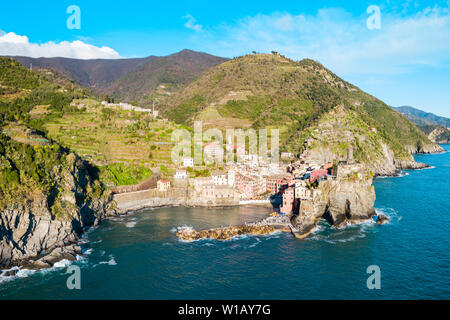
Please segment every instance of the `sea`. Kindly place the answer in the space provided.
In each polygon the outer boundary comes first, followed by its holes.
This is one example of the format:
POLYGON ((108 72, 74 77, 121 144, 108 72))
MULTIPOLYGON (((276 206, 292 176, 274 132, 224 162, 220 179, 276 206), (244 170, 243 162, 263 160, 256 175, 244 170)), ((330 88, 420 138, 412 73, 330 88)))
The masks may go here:
MULTIPOLYGON (((83 253, 76 262, 62 261, 52 268, 39 271, 20 270, 15 277, 0 277, 0 299, 259 299, 450 299, 450 152, 415 156, 416 160, 431 165, 429 169, 402 172, 400 177, 377 178, 374 183, 377 197, 375 205, 377 212, 386 214, 390 219, 389 224, 381 225, 369 222, 337 230, 321 220, 317 230, 305 240, 295 239, 290 233, 277 233, 266 236, 244 236, 227 241, 207 240, 184 242, 177 240, 176 231, 186 226, 201 229, 252 222, 266 217, 272 210, 259 206, 243 206, 238 208, 216 209, 173 207, 145 210, 128 215, 103 221, 99 226, 88 231, 84 237, 83 253), (73 287, 74 275, 79 282, 79 289, 73 287)), ((450 145, 444 145, 445 150, 450 151, 450 145)))

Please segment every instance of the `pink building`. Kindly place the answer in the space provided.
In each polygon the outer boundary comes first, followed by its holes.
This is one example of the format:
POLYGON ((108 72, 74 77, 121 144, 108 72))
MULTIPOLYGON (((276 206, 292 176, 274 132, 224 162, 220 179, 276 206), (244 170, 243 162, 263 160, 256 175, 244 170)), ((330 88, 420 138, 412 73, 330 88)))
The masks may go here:
POLYGON ((280 213, 285 214, 290 214, 293 212, 293 208, 295 197, 295 188, 293 187, 288 187, 288 188, 284 190, 283 197, 283 202, 281 207, 280 208, 280 213))
POLYGON ((271 193, 277 193, 285 187, 290 184, 293 180, 293 176, 291 175, 275 175, 277 176, 272 176, 267 178, 266 181, 266 189, 271 193))
POLYGON ((248 176, 237 173, 235 176, 235 181, 234 185, 241 195, 246 198, 249 199, 259 195, 265 192, 265 182, 264 180, 254 176, 248 176))
POLYGON ((322 169, 318 169, 313 171, 312 172, 310 176, 310 182, 312 182, 316 181, 319 177, 323 176, 327 176, 328 174, 328 170, 322 169))

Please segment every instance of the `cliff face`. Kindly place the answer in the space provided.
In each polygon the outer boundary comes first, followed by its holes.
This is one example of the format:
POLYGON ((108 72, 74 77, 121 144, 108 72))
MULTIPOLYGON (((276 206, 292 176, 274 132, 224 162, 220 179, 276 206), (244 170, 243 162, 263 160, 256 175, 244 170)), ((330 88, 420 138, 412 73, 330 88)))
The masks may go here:
POLYGON ((428 138, 432 141, 436 143, 445 144, 449 144, 450 142, 450 130, 444 127, 437 127, 437 128, 433 130, 428 134, 428 138))
POLYGON ((404 147, 412 154, 427 154, 443 152, 444 150, 442 147, 435 143, 441 143, 439 142, 434 143, 435 141, 434 139, 432 143, 425 145, 414 146, 408 145, 404 147))
POLYGON ((80 249, 74 246, 85 228, 97 225, 99 221, 105 217, 109 208, 109 198, 107 194, 98 193, 87 196, 88 190, 92 190, 94 181, 82 161, 74 155, 69 154, 69 169, 59 176, 57 180, 57 189, 59 193, 48 193, 41 190, 35 189, 29 197, 12 202, 0 210, 0 269, 8 268, 17 265, 24 265, 30 268, 37 269, 49 267, 58 260, 70 258, 74 259, 80 249))
MULTIPOLYGON (((36 260, 51 254, 56 248, 66 248, 63 252, 74 256, 80 252, 76 250, 71 245, 75 244, 85 229, 85 228, 97 225, 99 221, 106 216, 108 207, 108 199, 101 199, 85 204, 80 207, 75 207, 69 212, 70 216, 62 220, 56 220, 51 214, 46 205, 47 198, 43 201, 29 204, 8 209, 0 213, 0 269, 25 264, 32 268, 50 267, 52 265, 40 264, 36 260)), ((58 257, 54 257, 54 262, 58 261, 58 257)), ((61 254, 61 259, 68 258, 61 254)))
POLYGON ((347 165, 343 166, 339 166, 337 179, 320 182, 315 196, 311 199, 305 199, 300 201, 300 208, 298 216, 293 216, 291 221, 296 230, 295 235, 300 238, 306 237, 309 233, 313 231, 319 219, 324 218, 332 225, 336 227, 341 227, 345 225, 369 219, 375 215, 374 205, 376 197, 374 187, 372 186, 373 174, 370 170, 365 169, 363 165, 347 165))

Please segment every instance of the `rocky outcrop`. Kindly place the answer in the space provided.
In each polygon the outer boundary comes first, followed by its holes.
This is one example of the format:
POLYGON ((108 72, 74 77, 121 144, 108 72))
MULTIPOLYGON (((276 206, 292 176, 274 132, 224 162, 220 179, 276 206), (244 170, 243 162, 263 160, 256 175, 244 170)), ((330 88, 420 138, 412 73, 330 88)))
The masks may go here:
POLYGON ((275 214, 261 221, 238 226, 231 226, 198 231, 190 227, 184 228, 180 228, 176 234, 179 239, 185 241, 194 241, 204 239, 229 240, 231 238, 249 234, 256 235, 267 235, 279 231, 286 232, 290 232, 289 226, 290 222, 289 217, 275 214))
POLYGON ((23 265, 37 269, 54 264, 59 258, 64 259, 76 255, 78 251, 72 245, 76 243, 86 228, 94 226, 107 216, 110 208, 110 196, 99 186, 98 181, 91 175, 84 162, 72 153, 68 158, 67 170, 63 171, 58 178, 58 193, 48 193, 35 189, 26 200, 15 203, 11 203, 0 211, 0 269, 23 265))
POLYGON ((444 127, 438 127, 436 128, 428 134, 428 138, 435 143, 442 144, 449 144, 450 142, 450 130, 444 127))
POLYGON ((380 214, 377 216, 376 223, 377 225, 381 225, 385 224, 389 222, 389 218, 385 215, 384 214, 380 214))
POLYGON ((317 188, 321 192, 316 192, 316 196, 311 199, 301 199, 300 204, 299 215, 292 217, 291 222, 294 228, 293 232, 297 237, 301 238, 306 236, 314 230, 319 219, 324 218, 332 225, 336 227, 340 227, 369 219, 375 215, 374 204, 376 196, 374 188, 372 184, 373 173, 362 165, 355 164, 339 166, 336 180, 329 180, 320 182, 317 188))
MULTIPOLYGON (((18 265, 36 266, 33 269, 45 267, 45 264, 52 264, 56 262, 54 258, 58 252, 59 248, 66 248, 70 254, 77 253, 75 249, 69 251, 70 246, 76 243, 83 232, 85 228, 97 225, 99 221, 106 216, 108 205, 107 199, 103 200, 99 200, 94 203, 86 204, 80 208, 74 208, 70 219, 58 220, 54 218, 44 204, 41 208, 36 209, 36 205, 31 207, 23 206, 3 211, 0 215, 0 269, 18 265), (45 257, 45 259, 32 262, 38 257, 45 257), (47 260, 47 255, 52 254, 47 260)), ((60 260, 68 257, 62 254, 60 260)))
POLYGON ((261 226, 244 225, 240 226, 232 226, 221 228, 212 229, 208 230, 196 231, 192 228, 185 228, 177 232, 177 236, 180 240, 189 241, 193 241, 203 239, 230 240, 231 238, 247 234, 262 235, 266 235, 272 233, 276 231, 274 227, 265 225, 261 226))
POLYGON ((431 143, 431 144, 424 145, 410 146, 405 146, 405 147, 409 153, 414 154, 425 154, 440 153, 444 151, 442 147, 435 143, 431 143))

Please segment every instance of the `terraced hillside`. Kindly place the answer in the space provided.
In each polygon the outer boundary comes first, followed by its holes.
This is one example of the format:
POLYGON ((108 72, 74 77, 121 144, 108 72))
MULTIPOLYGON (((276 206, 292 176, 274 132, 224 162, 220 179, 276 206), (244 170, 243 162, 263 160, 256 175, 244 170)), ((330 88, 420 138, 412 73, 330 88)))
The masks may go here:
POLYGON ((172 148, 171 133, 178 126, 165 120, 153 120, 150 114, 122 110, 118 107, 103 107, 98 100, 91 98, 88 91, 68 81, 62 76, 44 69, 36 69, 32 72, 13 59, 0 57, 0 134, 9 141, 30 146, 35 149, 50 148, 54 145, 80 156, 94 167, 103 184, 109 187, 136 184, 152 175, 154 170, 162 171, 163 176, 172 174, 170 157, 172 148))

